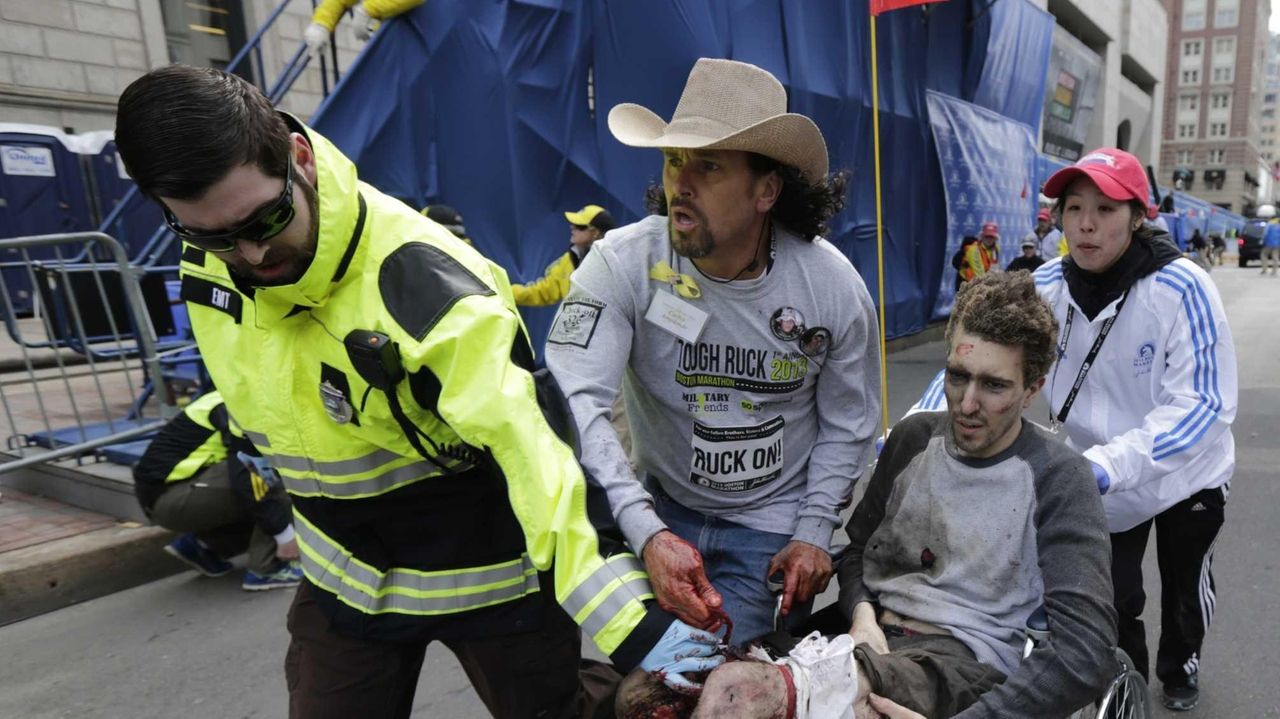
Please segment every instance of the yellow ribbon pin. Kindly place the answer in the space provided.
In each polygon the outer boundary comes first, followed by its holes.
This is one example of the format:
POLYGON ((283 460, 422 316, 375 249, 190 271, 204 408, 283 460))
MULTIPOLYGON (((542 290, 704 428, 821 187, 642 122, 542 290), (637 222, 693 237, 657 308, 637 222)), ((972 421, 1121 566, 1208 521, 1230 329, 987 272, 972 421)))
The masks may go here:
POLYGON ((678 296, 687 299, 698 299, 701 295, 701 291, 693 277, 689 275, 680 273, 675 270, 665 261, 660 261, 651 268, 649 274, 650 279, 670 284, 678 296))

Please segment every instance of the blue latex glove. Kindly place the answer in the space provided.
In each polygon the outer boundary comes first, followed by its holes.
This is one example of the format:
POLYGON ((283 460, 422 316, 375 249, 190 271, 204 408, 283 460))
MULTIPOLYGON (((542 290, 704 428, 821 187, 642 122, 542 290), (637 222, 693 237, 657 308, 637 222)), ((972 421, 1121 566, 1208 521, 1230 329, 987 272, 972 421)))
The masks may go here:
POLYGON ((1091 462, 1093 472, 1100 494, 1105 495, 1110 488, 1111 482, 1109 475, 1103 467, 1095 462, 1091 462))
POLYGON ((692 627, 676 619, 669 626, 657 643, 639 664, 647 672, 661 672, 664 684, 677 691, 692 694, 702 687, 684 678, 683 673, 709 671, 717 667, 725 661, 725 657, 719 654, 719 638, 712 633, 692 627))
POLYGON ((242 464, 250 471, 262 478, 268 487, 274 487, 282 484, 282 480, 279 475, 266 458, 253 456, 241 451, 237 453, 237 457, 242 464))

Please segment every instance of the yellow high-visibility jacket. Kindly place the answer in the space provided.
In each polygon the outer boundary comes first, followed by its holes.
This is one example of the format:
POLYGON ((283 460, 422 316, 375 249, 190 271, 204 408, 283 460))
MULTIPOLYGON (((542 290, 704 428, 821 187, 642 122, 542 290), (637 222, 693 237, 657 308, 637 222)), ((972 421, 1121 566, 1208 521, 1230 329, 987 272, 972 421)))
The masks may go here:
POLYGON ((427 636, 439 622, 475 621, 489 632, 541 607, 539 573, 549 571, 556 599, 605 653, 623 668, 637 665, 673 619, 656 606, 642 564, 612 532, 599 531, 587 517, 587 504, 606 500, 597 486, 589 488, 572 450, 551 428, 540 411, 530 370, 532 354, 504 271, 442 227, 357 179, 355 166, 322 136, 286 115, 292 129, 306 135, 316 155, 319 233, 315 256, 305 274, 293 285, 255 289, 231 277, 224 262, 188 246, 183 254, 182 293, 203 358, 238 425, 280 474, 291 495, 303 569, 335 626, 387 636, 427 636), (393 416, 387 393, 369 386, 349 356, 344 340, 355 329, 387 334, 407 375, 391 390, 437 461, 451 468, 447 474, 417 452, 393 416))
MULTIPOLYGON (((324 0, 316 7, 311 21, 322 25, 332 32, 343 14, 355 5, 360 4, 361 0, 324 0)), ((398 15, 422 4, 425 0, 363 0, 364 8, 371 18, 382 20, 398 15)))
POLYGON ((517 305, 530 306, 544 306, 559 303, 567 295, 570 285, 570 276, 581 261, 576 254, 570 249, 547 267, 542 278, 527 284, 512 284, 513 296, 517 305))
POLYGON ((969 245, 965 252, 965 263, 961 272, 962 277, 967 281, 986 274, 993 266, 998 268, 999 262, 998 246, 989 249, 980 241, 969 245))

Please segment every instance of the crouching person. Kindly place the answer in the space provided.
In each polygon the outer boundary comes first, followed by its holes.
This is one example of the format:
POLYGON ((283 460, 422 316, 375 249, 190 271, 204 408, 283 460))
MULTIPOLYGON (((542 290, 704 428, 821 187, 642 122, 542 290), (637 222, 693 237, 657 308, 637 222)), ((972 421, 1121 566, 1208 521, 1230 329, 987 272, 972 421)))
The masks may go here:
MULTIPOLYGON (((1057 323, 1026 273, 997 273, 964 285, 947 329, 946 412, 919 413, 902 420, 890 435, 865 494, 846 528, 851 542, 838 568, 841 610, 853 641, 856 688, 845 686, 846 717, 1062 717, 1100 696, 1118 669, 1111 648, 1116 642, 1116 615, 1112 608, 1108 534, 1090 463, 1022 416, 1043 385, 1054 356, 1057 323), (1052 637, 1023 659, 1026 621, 1043 602, 1052 637)), ((805 684, 815 680, 786 661, 732 661, 711 672, 698 699, 663 699, 659 682, 632 675, 619 690, 619 716, 642 716, 635 708, 674 703, 677 715, 756 717, 819 717, 808 697, 831 695, 830 688, 805 684)), ((848 638, 837 636, 823 650, 847 652, 848 638)))
POLYGON ((1106 522, 1089 462, 1022 416, 1043 385, 1054 356, 1057 332, 1054 316, 1027 274, 998 274, 981 278, 963 288, 946 331, 948 350, 944 388, 948 411, 912 415, 897 425, 888 440, 866 493, 846 527, 851 543, 839 569, 841 609, 851 621, 860 680, 855 708, 865 715, 911 716, 904 708, 929 717, 1062 717, 1098 697, 1118 670, 1111 649, 1116 640, 1106 522), (1052 639, 1022 658, 1027 619, 1042 602, 1047 612, 1052 639))
POLYGON ((155 524, 182 534, 164 550, 206 576, 220 576, 233 570, 228 559, 248 550, 248 567, 241 586, 247 591, 296 587, 302 578, 297 545, 291 523, 291 505, 283 486, 263 477, 264 472, 250 471, 236 455, 240 452, 258 454, 247 440, 234 431, 221 395, 214 390, 196 399, 159 431, 134 469, 135 493, 143 510, 155 524))

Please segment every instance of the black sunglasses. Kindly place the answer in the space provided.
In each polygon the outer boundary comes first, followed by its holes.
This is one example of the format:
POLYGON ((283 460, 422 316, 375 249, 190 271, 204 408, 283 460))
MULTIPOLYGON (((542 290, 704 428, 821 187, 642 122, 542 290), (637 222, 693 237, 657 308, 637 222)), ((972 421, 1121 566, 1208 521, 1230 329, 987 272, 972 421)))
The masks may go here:
POLYGON ((236 250, 236 240, 244 240, 260 243, 268 241, 280 234, 291 222, 295 215, 293 200, 293 163, 291 158, 287 165, 284 189, 281 195, 268 207, 239 227, 226 232, 208 232, 184 228, 169 209, 161 203, 164 219, 169 228, 183 241, 200 249, 216 253, 224 253, 236 250))

